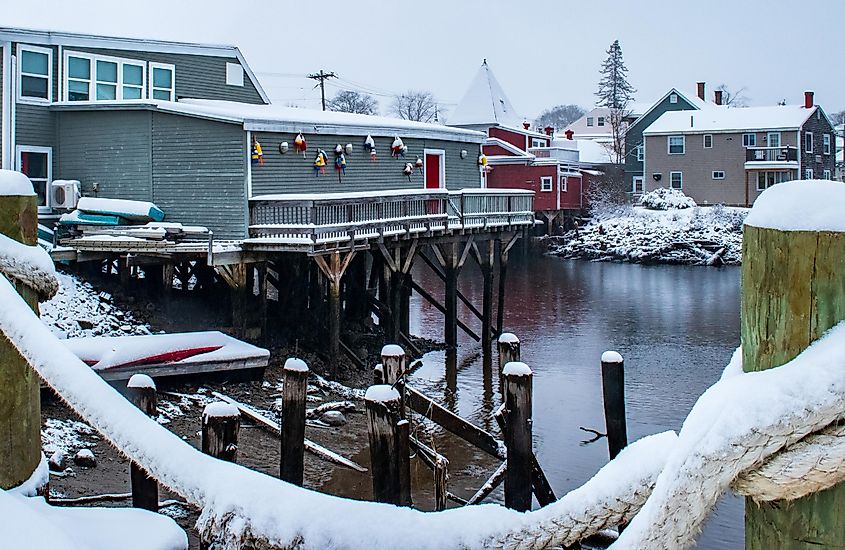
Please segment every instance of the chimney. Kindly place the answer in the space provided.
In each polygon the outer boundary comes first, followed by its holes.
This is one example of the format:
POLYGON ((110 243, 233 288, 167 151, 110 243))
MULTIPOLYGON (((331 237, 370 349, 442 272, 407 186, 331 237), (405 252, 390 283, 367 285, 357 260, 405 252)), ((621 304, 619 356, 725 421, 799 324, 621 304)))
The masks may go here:
POLYGON ((523 124, 524 129, 527 130, 530 128, 530 122, 526 121, 524 121, 523 124))
POLYGON ((705 101, 705 82, 697 82, 697 95, 700 100, 705 101))
POLYGON ((804 108, 811 109, 814 105, 814 92, 809 90, 804 92, 804 108))
POLYGON ((544 129, 545 136, 546 135, 551 137, 554 131, 554 127, 550 126, 546 126, 544 129))
POLYGON ((572 140, 573 138, 574 132, 570 129, 569 129, 565 131, 565 136, 567 140, 572 140))
POLYGON ((714 91, 715 99, 715 104, 718 105, 722 105, 723 97, 723 91, 718 89, 714 91))

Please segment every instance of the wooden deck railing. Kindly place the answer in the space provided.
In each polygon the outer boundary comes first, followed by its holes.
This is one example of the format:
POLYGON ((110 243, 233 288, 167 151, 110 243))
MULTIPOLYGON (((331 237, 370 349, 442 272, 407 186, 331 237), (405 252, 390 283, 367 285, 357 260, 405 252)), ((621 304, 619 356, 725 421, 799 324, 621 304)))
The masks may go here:
POLYGON ((469 189, 452 192, 441 190, 396 190, 366 193, 300 194, 272 195, 259 196, 250 200, 250 241, 271 244, 303 245, 365 241, 370 239, 413 234, 434 234, 467 229, 499 228, 509 226, 526 226, 534 223, 533 192, 522 190, 484 189, 469 189))

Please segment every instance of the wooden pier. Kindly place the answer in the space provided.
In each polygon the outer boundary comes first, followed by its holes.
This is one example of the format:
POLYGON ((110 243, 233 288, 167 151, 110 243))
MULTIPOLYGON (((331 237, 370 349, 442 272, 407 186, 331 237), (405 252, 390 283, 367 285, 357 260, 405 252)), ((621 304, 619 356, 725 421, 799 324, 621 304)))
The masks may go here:
POLYGON ((200 286, 208 286, 215 278, 228 284, 232 296, 233 326, 238 335, 257 339, 266 334, 268 314, 295 319, 297 324, 308 324, 325 335, 327 356, 333 360, 344 353, 355 363, 361 362, 341 339, 345 321, 360 321, 375 312, 387 341, 408 342, 409 297, 413 289, 444 313, 444 338, 448 350, 455 350, 459 328, 479 340, 479 336, 458 318, 458 301, 463 300, 482 324, 481 338, 489 355, 493 336, 501 331, 504 308, 504 282, 509 252, 523 231, 534 226, 533 191, 473 188, 459 191, 426 189, 355 193, 265 195, 250 199, 248 237, 240 241, 216 241, 210 232, 205 242, 196 238, 180 242, 120 239, 111 234, 101 239, 93 235, 62 240, 54 252, 55 259, 110 262, 125 280, 131 277, 133 266, 140 266, 169 292, 174 275, 186 289, 192 279, 200 286), (475 258, 484 280, 483 305, 470 304, 458 289, 457 280, 469 257, 475 258), (411 269, 420 256, 446 287, 442 303, 412 278, 411 269), (493 320, 494 270, 499 266, 498 319, 493 320))

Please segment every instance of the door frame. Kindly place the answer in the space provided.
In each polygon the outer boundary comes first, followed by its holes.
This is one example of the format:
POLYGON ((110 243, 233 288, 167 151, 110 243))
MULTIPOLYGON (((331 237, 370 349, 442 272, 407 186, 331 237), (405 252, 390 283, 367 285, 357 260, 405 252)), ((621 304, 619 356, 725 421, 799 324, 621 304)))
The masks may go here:
POLYGON ((439 182, 440 184, 439 189, 445 189, 446 187, 445 157, 446 153, 444 149, 433 149, 425 148, 423 152, 424 157, 423 168, 423 180, 424 188, 427 188, 427 168, 426 157, 430 155, 439 156, 439 182))
POLYGON ((15 145, 15 149, 14 170, 21 172, 21 153, 39 153, 47 155, 47 180, 45 186, 45 205, 37 207, 40 212, 49 212, 51 209, 51 184, 53 180, 53 165, 53 148, 44 146, 15 145))

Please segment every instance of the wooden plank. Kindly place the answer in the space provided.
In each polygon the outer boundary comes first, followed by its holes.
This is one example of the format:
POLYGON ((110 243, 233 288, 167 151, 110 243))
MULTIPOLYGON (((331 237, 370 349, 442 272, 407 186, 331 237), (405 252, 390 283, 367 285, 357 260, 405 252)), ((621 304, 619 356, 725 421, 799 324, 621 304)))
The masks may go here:
POLYGON ((492 456, 501 460, 505 459, 503 443, 491 434, 465 420, 432 400, 411 386, 406 385, 406 394, 409 407, 416 412, 440 425, 447 430, 492 456))

